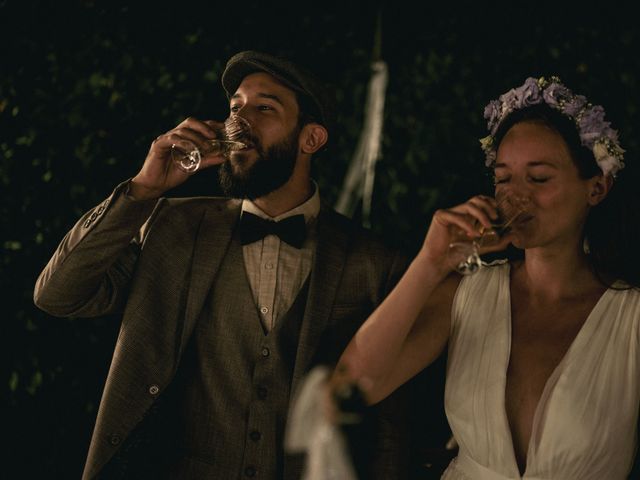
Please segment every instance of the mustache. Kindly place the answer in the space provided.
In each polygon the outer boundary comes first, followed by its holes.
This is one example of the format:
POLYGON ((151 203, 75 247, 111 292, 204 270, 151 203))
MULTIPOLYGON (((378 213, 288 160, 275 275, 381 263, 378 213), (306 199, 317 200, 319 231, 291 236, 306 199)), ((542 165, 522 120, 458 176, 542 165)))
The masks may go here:
POLYGON ((247 134, 237 138, 233 140, 243 143, 245 147, 239 150, 233 151, 231 155, 226 158, 224 163, 229 163, 233 160, 237 162, 242 161, 246 159, 246 150, 251 149, 255 150, 259 158, 266 159, 266 151, 263 147, 259 138, 249 134, 247 134))
POLYGON ((260 141, 256 136, 249 134, 245 134, 236 140, 247 145, 247 148, 255 148, 258 152, 263 153, 262 145, 260 141))

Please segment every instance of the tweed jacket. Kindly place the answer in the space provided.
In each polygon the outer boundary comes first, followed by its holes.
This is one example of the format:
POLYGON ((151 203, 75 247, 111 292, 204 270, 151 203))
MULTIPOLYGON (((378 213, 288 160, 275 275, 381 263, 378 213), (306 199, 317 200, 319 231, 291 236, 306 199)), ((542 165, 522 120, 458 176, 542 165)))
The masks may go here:
MULTIPOLYGON (((124 193, 129 182, 122 182, 105 201, 85 214, 68 233, 37 280, 33 299, 37 306, 55 316, 91 317, 121 312, 122 323, 102 397, 83 475, 87 479, 96 477, 128 435, 171 381, 228 246, 241 212, 241 201, 210 197, 134 201, 124 193)), ((316 251, 311 273, 308 294, 293 371, 292 392, 311 367, 320 362, 335 362, 359 326, 393 286, 406 267, 406 257, 386 247, 369 232, 329 208, 323 207, 318 218, 316 251)), ((397 479, 404 436, 399 419, 404 409, 393 397, 380 405, 385 427, 379 444, 379 478, 397 479)))

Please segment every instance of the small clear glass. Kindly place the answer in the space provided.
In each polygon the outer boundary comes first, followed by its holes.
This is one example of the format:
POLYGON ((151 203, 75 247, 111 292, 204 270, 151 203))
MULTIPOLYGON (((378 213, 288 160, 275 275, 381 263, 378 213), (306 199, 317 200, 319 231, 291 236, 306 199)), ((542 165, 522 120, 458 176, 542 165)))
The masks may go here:
POLYGON ((511 194, 507 194, 496 198, 498 218, 492 224, 490 228, 481 228, 480 237, 473 240, 468 239, 452 242, 449 246, 448 255, 456 271, 463 275, 474 274, 480 270, 482 263, 479 251, 481 247, 486 247, 497 244, 502 236, 508 233, 518 224, 531 218, 530 212, 531 200, 527 197, 511 194))
POLYGON ((229 157, 233 152, 241 150, 247 147, 251 137, 251 126, 246 119, 238 115, 233 115, 225 120, 223 128, 216 130, 216 138, 209 140, 205 149, 201 149, 192 144, 190 148, 186 150, 174 144, 171 149, 171 155, 172 159, 179 168, 187 173, 194 173, 199 169, 202 158, 208 156, 220 156, 229 157))

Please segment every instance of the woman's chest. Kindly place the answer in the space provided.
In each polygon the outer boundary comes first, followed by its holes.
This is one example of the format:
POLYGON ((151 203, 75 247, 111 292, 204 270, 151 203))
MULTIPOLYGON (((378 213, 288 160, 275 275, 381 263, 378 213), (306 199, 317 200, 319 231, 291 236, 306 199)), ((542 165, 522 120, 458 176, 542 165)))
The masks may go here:
POLYGON ((507 402, 516 402, 521 410, 532 415, 548 380, 568 352, 586 321, 595 302, 587 304, 558 304, 540 308, 514 302, 511 314, 511 327, 510 352, 507 373, 507 402))

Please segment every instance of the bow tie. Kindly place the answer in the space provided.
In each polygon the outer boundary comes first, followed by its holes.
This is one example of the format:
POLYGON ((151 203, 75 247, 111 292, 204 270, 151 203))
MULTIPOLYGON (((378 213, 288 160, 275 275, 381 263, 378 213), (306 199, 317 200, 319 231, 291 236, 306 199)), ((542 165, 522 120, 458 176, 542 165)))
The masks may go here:
POLYGON ((306 237, 306 226, 303 214, 288 217, 280 221, 272 221, 244 211, 241 216, 239 225, 240 239, 242 246, 260 240, 266 236, 271 234, 276 235, 283 241, 296 248, 301 248, 306 237))

